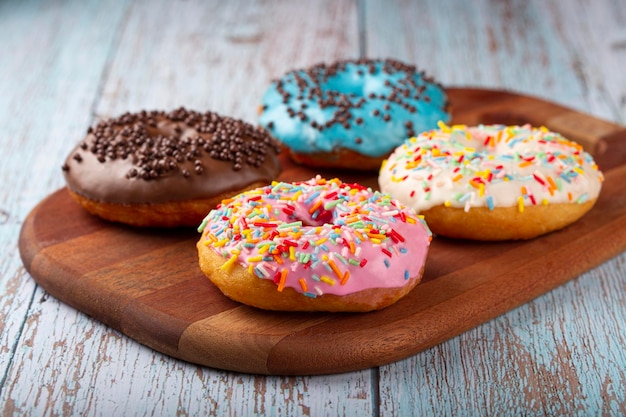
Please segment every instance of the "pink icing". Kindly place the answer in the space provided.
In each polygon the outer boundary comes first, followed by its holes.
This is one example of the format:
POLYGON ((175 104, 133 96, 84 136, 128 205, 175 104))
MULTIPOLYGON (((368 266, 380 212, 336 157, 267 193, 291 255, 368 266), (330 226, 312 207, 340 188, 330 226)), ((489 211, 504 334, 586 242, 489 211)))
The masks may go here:
POLYGON ((310 297, 326 294, 344 295, 372 288, 395 288, 405 286, 409 279, 420 274, 426 258, 431 238, 430 232, 423 220, 389 196, 355 184, 345 184, 337 180, 326 180, 318 177, 305 182, 296 183, 275 182, 269 186, 246 192, 222 203, 208 214, 200 228, 205 244, 225 258, 222 269, 227 270, 234 264, 238 263, 260 278, 273 280, 280 291, 287 286, 310 297))

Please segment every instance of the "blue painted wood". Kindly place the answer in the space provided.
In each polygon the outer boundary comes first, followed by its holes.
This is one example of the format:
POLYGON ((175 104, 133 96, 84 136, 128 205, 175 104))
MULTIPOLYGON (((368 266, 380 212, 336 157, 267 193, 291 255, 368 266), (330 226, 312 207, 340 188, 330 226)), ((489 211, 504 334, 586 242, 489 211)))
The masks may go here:
POLYGON ((543 97, 618 122, 626 122, 626 4, 623 0, 515 1, 393 0, 329 0, 322 2, 241 0, 229 2, 112 0, 96 1, 29 0, 20 2, 0 2, 0 141, 4 155, 0 161, 0 288, 0 408, 2 415, 385 415, 625 415, 626 357, 626 254, 501 317, 412 358, 377 369, 320 377, 265 377, 217 371, 180 362, 147 349, 45 295, 23 271, 16 247, 21 222, 35 203, 63 184, 58 166, 93 119, 135 109, 182 106, 210 109, 253 121, 265 84, 286 70, 319 62, 358 56, 362 48, 368 56, 395 57, 416 63, 447 84, 506 88, 543 97))
MULTIPOLYGON (((579 279, 503 316, 428 351, 380 370, 381 408, 387 415, 626 415, 626 356, 624 347, 626 343, 626 270, 623 255, 579 279)), ((449 85, 501 87, 531 94, 616 121, 624 121, 623 103, 626 86, 622 68, 626 68, 626 56, 615 49, 616 40, 625 38, 624 2, 553 2, 454 2, 444 1, 406 2, 402 11, 390 9, 379 2, 369 1, 368 5, 368 54, 374 56, 388 53, 398 58, 414 61, 449 85), (603 26, 603 35, 596 34, 598 25, 603 26)))
POLYGON ((470 331, 444 344, 414 357, 381 369, 381 404, 392 411, 391 415, 405 415, 416 411, 420 415, 449 415, 623 415, 625 401, 623 388, 626 375, 624 370, 626 337, 623 329, 624 313, 625 256, 621 255, 601 268, 594 269, 572 282, 485 325, 470 331), (405 382, 397 386, 391 385, 391 380, 405 382))
POLYGON ((20 223, 35 203, 61 185, 60 164, 94 118, 142 108, 164 108, 183 105, 254 119, 264 85, 294 64, 309 65, 321 58, 330 59, 358 50, 356 39, 355 3, 323 4, 303 9, 301 4, 276 4, 261 8, 254 2, 206 4, 202 1, 118 3, 114 0, 93 3, 30 1, 0 11, 0 35, 10 35, 22 53, 14 68, 0 70, 1 90, 2 121, 11 121, 12 137, 20 136, 20 146, 8 137, 1 138, 14 162, 0 173, 11 188, 0 188, 0 200, 16 219, 10 233, 2 234, 3 252, 2 261, 10 278, 2 295, 2 310, 8 332, 1 349, 12 350, 4 362, 5 376, 0 387, 0 407, 3 415, 282 415, 370 415, 375 413, 370 399, 372 370, 317 378, 266 378, 205 369, 168 358, 135 343, 35 289, 20 263, 16 246, 20 223), (35 179, 31 172, 18 169, 24 163, 37 167, 35 179), (292 34, 297 42, 288 42, 283 50, 275 47, 292 34), (39 120, 25 111, 31 106, 42 116, 39 120), (20 103, 25 110, 17 115, 11 104, 20 103), (16 201, 8 190, 23 189, 16 201), (14 304, 25 298, 25 306, 20 309, 14 304), (23 76, 28 82, 11 85, 23 76), (32 25, 41 32, 31 35, 32 25), (306 18, 312 12, 317 19, 306 18))
POLYGON ((308 6, 300 2, 265 3, 260 1, 216 2, 190 1, 184 3, 160 1, 158 6, 152 3, 136 1, 128 18, 115 58, 104 85, 101 99, 97 107, 97 115, 104 116, 147 108, 170 108, 182 105, 199 110, 211 110, 256 123, 261 98, 269 82, 294 67, 303 67, 341 57, 358 57, 358 40, 355 2, 349 1, 336 2, 330 1, 308 6))

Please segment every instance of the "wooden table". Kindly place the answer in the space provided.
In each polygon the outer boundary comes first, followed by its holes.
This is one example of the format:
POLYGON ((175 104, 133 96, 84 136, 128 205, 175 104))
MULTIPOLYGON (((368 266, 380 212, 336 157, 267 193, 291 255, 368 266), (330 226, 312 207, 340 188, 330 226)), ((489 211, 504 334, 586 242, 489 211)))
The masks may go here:
POLYGON ((269 80, 290 69, 341 58, 392 57, 417 64, 446 85, 504 89, 543 98, 615 123, 626 124, 626 3, 619 0, 465 2, 450 0, 396 1, 175 1, 34 1, 0 2, 0 140, 3 152, 0 164, 0 367, 0 408, 2 415, 312 415, 470 415, 625 415, 626 403, 626 252, 564 285, 512 311, 426 351, 385 366, 344 374, 292 377, 247 375, 198 366, 157 353, 48 295, 25 271, 16 244, 25 217, 40 200, 64 185, 59 166, 93 120, 127 111, 184 106, 196 109, 210 109, 255 123, 258 102, 269 80))

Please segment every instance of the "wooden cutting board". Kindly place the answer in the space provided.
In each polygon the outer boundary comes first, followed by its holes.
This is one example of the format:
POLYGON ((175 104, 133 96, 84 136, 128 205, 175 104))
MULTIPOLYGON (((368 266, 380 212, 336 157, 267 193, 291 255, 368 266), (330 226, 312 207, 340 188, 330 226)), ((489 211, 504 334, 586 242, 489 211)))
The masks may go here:
MULTIPOLYGON (((22 227, 19 246, 24 265, 36 281, 50 294, 145 345, 171 356, 202 365, 241 372, 267 374, 319 374, 352 371, 386 364, 420 352, 510 310, 558 286, 626 250, 626 128, 538 99, 501 91, 473 89, 449 89, 455 123, 492 123, 544 125, 582 143, 596 158, 607 177, 595 208, 578 222, 563 230, 526 242, 481 243, 436 237, 433 241, 422 282, 404 299, 384 310, 365 314, 321 314, 269 312, 241 305, 226 298, 204 277, 197 264, 196 242, 200 235, 195 230, 145 230, 107 223, 89 215, 70 199, 65 189, 53 193, 32 210, 22 227)), ((284 169, 280 180, 306 180, 318 172, 292 164, 283 156, 284 169)), ((356 181, 377 188, 376 175, 342 172, 319 172, 326 177, 337 176, 346 181, 356 181)))

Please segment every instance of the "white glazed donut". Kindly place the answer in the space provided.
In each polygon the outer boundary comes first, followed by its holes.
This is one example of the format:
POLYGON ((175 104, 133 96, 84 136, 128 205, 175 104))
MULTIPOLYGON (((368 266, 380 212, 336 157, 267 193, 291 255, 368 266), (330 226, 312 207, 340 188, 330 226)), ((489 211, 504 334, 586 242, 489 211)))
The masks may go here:
POLYGON ((209 213, 200 228, 202 236, 197 245, 201 269, 224 294, 237 301, 263 309, 293 311, 370 311, 388 306, 407 294, 420 281, 431 238, 430 232, 422 219, 388 196, 356 184, 345 184, 336 179, 326 180, 318 176, 308 181, 296 183, 276 182, 268 186, 245 192, 227 200, 209 213))
POLYGON ((433 233, 451 237, 485 240, 527 239, 562 228, 575 221, 592 208, 599 194, 603 176, 590 155, 579 145, 543 127, 494 125, 470 127, 459 125, 449 127, 441 123, 440 129, 426 132, 408 140, 396 149, 381 168, 379 175, 380 189, 423 215, 433 233))

